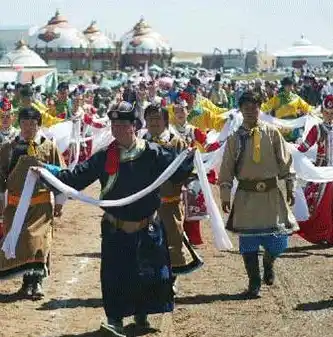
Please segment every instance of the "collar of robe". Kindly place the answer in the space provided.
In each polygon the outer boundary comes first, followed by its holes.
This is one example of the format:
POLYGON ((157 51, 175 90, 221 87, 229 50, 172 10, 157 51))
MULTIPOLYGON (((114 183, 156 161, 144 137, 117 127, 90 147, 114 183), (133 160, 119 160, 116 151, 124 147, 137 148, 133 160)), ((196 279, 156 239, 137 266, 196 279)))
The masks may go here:
POLYGON ((105 171, 110 175, 116 174, 119 170, 120 163, 134 160, 140 156, 145 149, 146 143, 143 139, 136 138, 136 139, 132 146, 128 148, 122 147, 116 140, 111 143, 107 151, 107 156, 105 164, 105 171))

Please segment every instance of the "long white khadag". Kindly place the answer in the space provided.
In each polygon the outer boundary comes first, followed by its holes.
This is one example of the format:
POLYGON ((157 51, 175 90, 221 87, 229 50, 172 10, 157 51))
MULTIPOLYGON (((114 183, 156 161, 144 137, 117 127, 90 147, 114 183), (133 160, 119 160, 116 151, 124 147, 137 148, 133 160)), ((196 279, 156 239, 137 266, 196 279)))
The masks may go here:
POLYGON ((225 229, 224 222, 222 218, 221 214, 216 204, 211 188, 209 184, 200 152, 196 151, 194 159, 195 168, 196 168, 198 176, 204 197, 208 213, 210 217, 210 222, 214 240, 215 247, 219 250, 226 249, 230 249, 233 247, 231 242, 225 229))
MULTIPOLYGON (((67 196, 99 207, 119 207, 127 205, 141 198, 155 190, 172 176, 187 157, 189 151, 185 149, 173 162, 157 179, 154 183, 142 190, 128 197, 117 200, 97 200, 87 196, 64 184, 45 169, 40 169, 42 177, 58 190, 67 196)), ((22 193, 18 207, 14 217, 12 227, 5 239, 2 248, 7 259, 14 258, 17 244, 29 205, 37 178, 36 174, 29 170, 22 193)), ((221 247, 225 249, 229 247, 221 247)))

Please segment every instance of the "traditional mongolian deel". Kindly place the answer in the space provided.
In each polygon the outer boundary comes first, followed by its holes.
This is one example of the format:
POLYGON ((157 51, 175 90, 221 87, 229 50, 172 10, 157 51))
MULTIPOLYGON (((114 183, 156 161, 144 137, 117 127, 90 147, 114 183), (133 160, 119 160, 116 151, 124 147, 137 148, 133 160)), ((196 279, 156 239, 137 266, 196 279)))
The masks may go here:
MULTIPOLYGON (((144 315, 148 314, 173 311, 172 275, 168 248, 166 243, 164 227, 157 214, 161 201, 158 189, 154 192, 127 206, 104 209, 105 213, 102 222, 102 255, 101 278, 104 307, 107 318, 115 320, 128 316, 140 314, 144 315)), ((130 149, 123 148, 115 141, 105 150, 98 152, 87 161, 76 166, 72 172, 67 170, 58 172, 56 176, 64 183, 78 190, 83 189, 97 180, 101 182, 101 190, 100 199, 105 200, 114 200, 129 196, 149 186, 168 166, 174 159, 178 152, 174 149, 166 149, 154 143, 150 143, 141 139, 137 139, 130 149)), ((174 184, 183 181, 193 169, 193 159, 188 159, 170 179, 174 184)))
MULTIPOLYGON (((304 192, 308 206, 310 217, 307 221, 299 222, 300 230, 298 234, 311 243, 316 243, 327 242, 333 245, 333 207, 332 203, 333 199, 333 183, 316 183, 310 182, 306 184, 304 192)), ((317 144, 318 145, 316 162, 316 166, 333 166, 333 129, 331 124, 326 122, 313 126, 309 132, 304 142, 298 146, 298 150, 302 152, 306 152, 313 146, 317 144)))
POLYGON ((254 230, 270 230, 275 234, 281 233, 288 234, 292 233, 297 226, 295 219, 291 211, 286 202, 285 194, 285 187, 281 186, 278 179, 285 179, 290 176, 292 159, 291 155, 287 150, 282 137, 278 130, 266 124, 261 124, 257 127, 261 135, 260 148, 260 160, 257 164, 254 160, 255 141, 254 132, 241 126, 239 130, 233 135, 228 138, 220 172, 221 190, 221 196, 222 200, 230 200, 230 195, 234 177, 239 181, 233 204, 233 210, 228 221, 228 228, 243 234, 251 233, 254 230), (249 221, 249 214, 260 214, 260 217, 257 216, 249 221))
POLYGON ((289 208, 287 200, 294 189, 294 174, 291 169, 292 159, 291 155, 287 150, 284 140, 278 130, 264 124, 260 124, 250 129, 243 125, 236 133, 229 137, 227 141, 220 172, 220 186, 222 205, 230 204, 231 194, 234 178, 238 179, 238 184, 233 203, 232 209, 227 224, 227 228, 240 234, 239 247, 249 279, 248 295, 253 296, 258 296, 261 284, 258 254, 261 245, 265 248, 264 261, 264 279, 266 284, 272 285, 274 281, 273 262, 288 246, 288 235, 294 232, 298 227, 295 219, 289 208), (285 186, 281 183, 285 181, 285 186))
MULTIPOLYGON (((190 186, 186 186, 183 193, 185 202, 186 218, 184 224, 184 228, 192 245, 199 245, 203 243, 200 228, 200 220, 206 217, 204 209, 205 208, 203 196, 201 190, 194 189, 190 186)), ((186 142, 188 146, 194 146, 203 152, 207 151, 208 152, 216 150, 220 146, 217 142, 212 144, 207 144, 207 134, 198 128, 186 122, 184 125, 177 124, 170 126, 170 130, 186 142)), ((214 184, 216 181, 211 180, 212 176, 216 177, 215 171, 213 169, 208 175, 210 183, 214 184)), ((193 180, 192 185, 197 185, 197 181, 193 180)))
MULTIPOLYGON (((179 274, 189 273, 200 267, 203 263, 200 257, 196 253, 189 245, 190 256, 194 259, 188 264, 187 261, 185 251, 187 240, 185 236, 183 227, 184 221, 184 203, 181 197, 183 185, 185 181, 178 183, 167 181, 161 187, 162 204, 158 212, 165 227, 171 262, 174 278, 179 274)), ((166 148, 173 148, 179 151, 186 149, 187 145, 182 139, 166 129, 158 137, 152 137, 148 132, 144 138, 157 143, 166 148)))
MULTIPOLYGON (((286 91, 283 87, 278 95, 273 97, 267 102, 262 105, 261 108, 262 111, 270 114, 274 117, 281 119, 294 119, 304 114, 308 113, 312 111, 312 107, 300 97, 296 94, 290 91, 286 91)), ((295 142, 302 134, 302 130, 298 128, 293 130, 289 129, 285 129, 281 131, 286 140, 291 142, 295 142)), ((289 86, 293 85, 293 80, 286 78, 281 81, 282 86, 289 86)))
MULTIPOLYGON (((39 184, 34 193, 28 212, 22 233, 19 241, 15 259, 6 259, 2 250, 0 253, 0 279, 8 277, 20 272, 24 272, 28 270, 35 269, 45 270, 45 266, 49 267, 49 257, 51 245, 52 233, 53 211, 50 192, 46 189, 44 185, 39 184)), ((6 234, 10 230, 12 223, 24 184, 26 175, 31 166, 40 166, 39 162, 49 163, 58 165, 62 164, 61 158, 53 142, 41 137, 36 138, 33 145, 35 150, 35 155, 29 154, 30 144, 17 137, 13 142, 5 144, 0 151, 0 192, 4 194, 8 190, 8 203, 4 213, 4 229, 6 234)))

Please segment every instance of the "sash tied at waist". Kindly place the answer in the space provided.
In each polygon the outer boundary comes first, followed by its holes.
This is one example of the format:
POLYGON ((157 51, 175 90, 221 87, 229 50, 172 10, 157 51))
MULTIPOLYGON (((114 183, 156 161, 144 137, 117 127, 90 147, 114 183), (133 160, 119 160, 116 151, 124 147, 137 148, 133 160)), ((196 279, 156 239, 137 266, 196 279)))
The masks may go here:
POLYGON ((256 192, 260 193, 267 192, 275 188, 277 188, 277 179, 275 176, 274 178, 270 178, 261 180, 239 180, 238 185, 238 189, 241 190, 251 192, 256 192))
POLYGON ((103 217, 103 221, 105 221, 109 222, 111 226, 118 230, 119 229, 129 234, 139 231, 144 228, 153 223, 156 222, 157 217, 157 213, 156 211, 153 215, 143 219, 139 221, 126 221, 115 218, 114 216, 108 213, 104 213, 103 217))
MULTIPOLYGON (((30 202, 30 206, 34 206, 40 204, 44 204, 51 203, 51 195, 49 191, 45 191, 38 193, 36 196, 32 197, 30 202)), ((8 198, 7 203, 8 205, 17 207, 19 204, 19 203, 21 196, 14 195, 12 194, 8 194, 8 198)))
POLYGON ((161 200, 162 204, 167 204, 176 203, 180 202, 181 199, 180 196, 171 196, 169 197, 162 197, 161 200))

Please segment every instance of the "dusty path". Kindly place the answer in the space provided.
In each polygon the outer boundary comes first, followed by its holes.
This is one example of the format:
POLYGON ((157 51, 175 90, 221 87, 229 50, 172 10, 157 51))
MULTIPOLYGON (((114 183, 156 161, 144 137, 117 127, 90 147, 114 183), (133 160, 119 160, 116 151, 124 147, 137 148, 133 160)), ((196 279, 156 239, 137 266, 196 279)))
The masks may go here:
MULTIPOLYGON (((199 271, 180 280, 180 293, 176 301, 177 307, 172 315, 157 315, 152 318, 153 325, 156 330, 147 335, 161 337, 260 337, 278 337, 282 336, 305 337, 333 337, 333 249, 320 249, 296 238, 292 239, 291 248, 277 263, 278 278, 275 286, 271 288, 263 287, 263 297, 257 300, 245 301, 239 294, 245 289, 246 280, 241 259, 236 249, 230 252, 217 252, 213 247, 208 226, 204 227, 205 245, 199 250, 205 260, 205 266, 199 271)), ((20 285, 20 279, 1 282, 0 294, 0 336, 9 337, 67 337, 72 336, 97 337, 100 321, 104 318, 99 283, 99 257, 100 245, 99 230, 100 210, 71 200, 66 206, 61 225, 57 225, 54 242, 52 274, 46 284, 47 297, 41 302, 17 301, 11 293, 15 292, 20 285)), ((90 195, 97 195, 98 189, 96 185, 85 192, 90 195)), ((128 328, 128 336, 134 336, 133 332, 128 328)), ((232 237, 236 247, 237 237, 232 237)))

